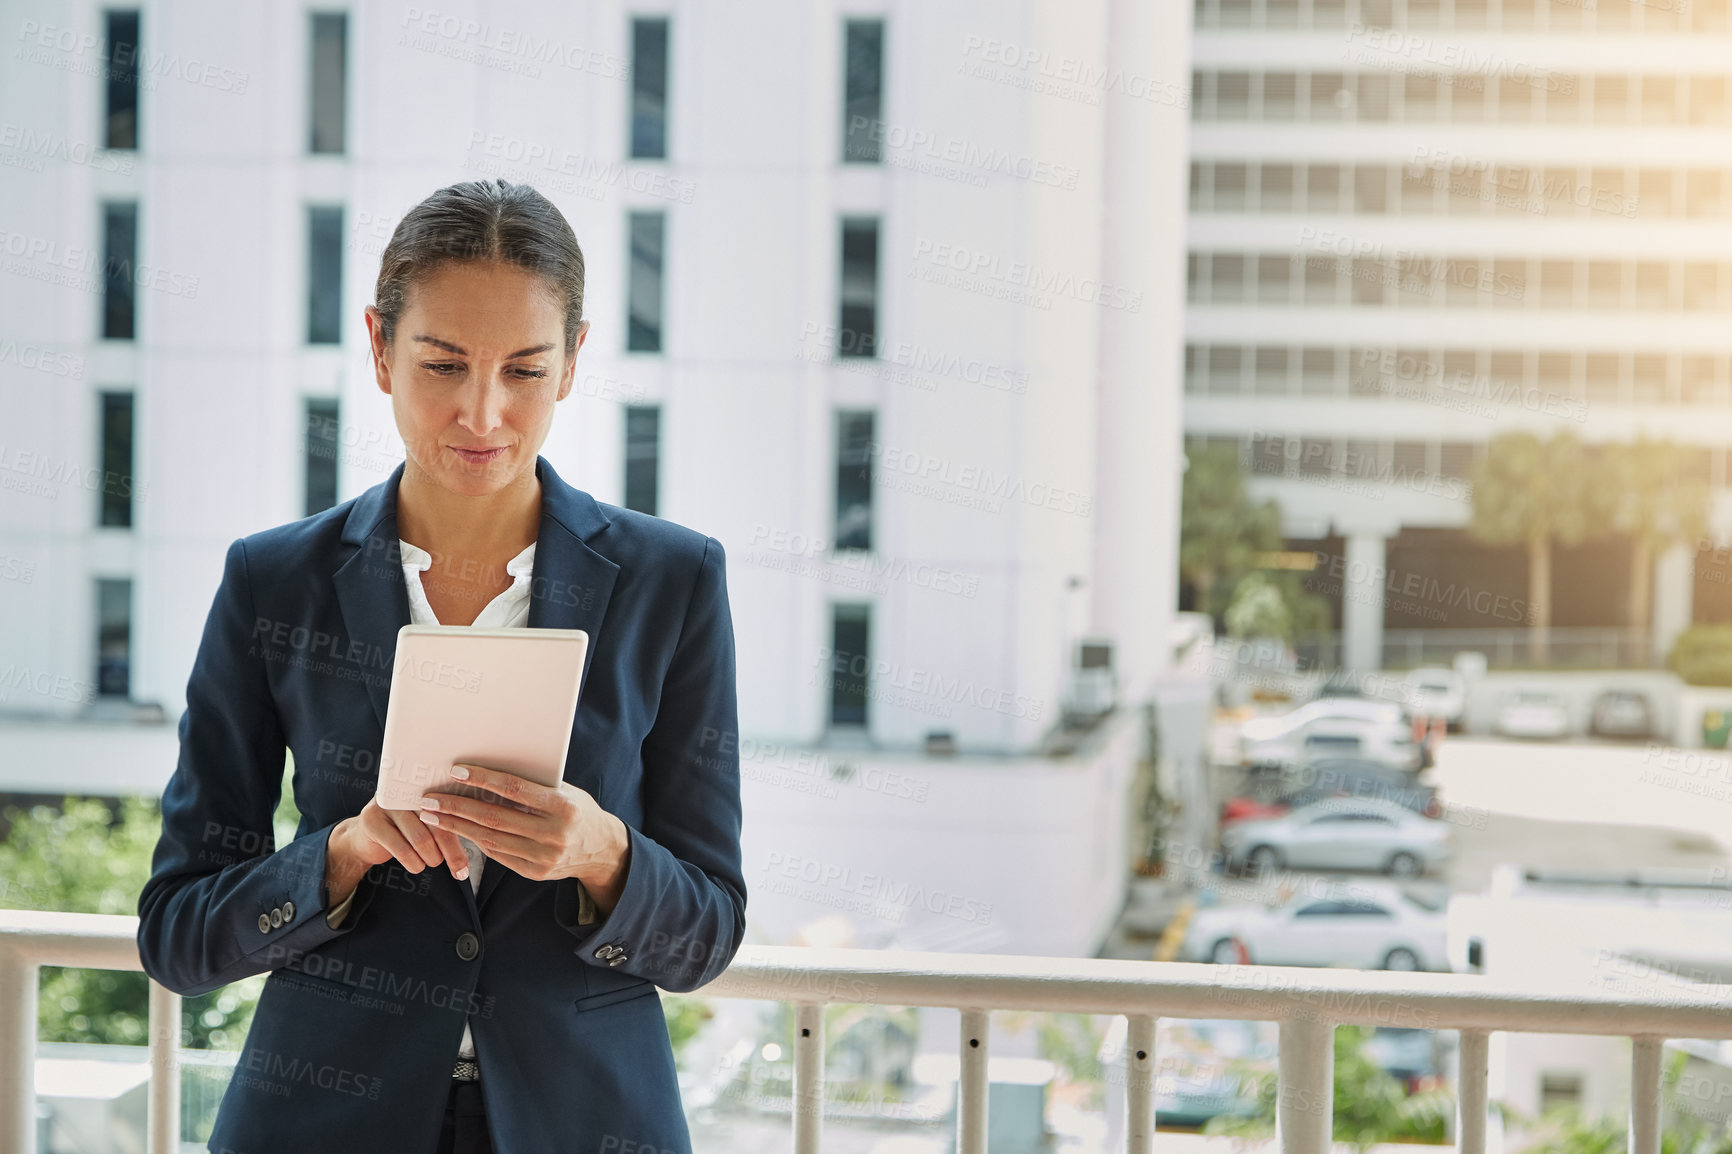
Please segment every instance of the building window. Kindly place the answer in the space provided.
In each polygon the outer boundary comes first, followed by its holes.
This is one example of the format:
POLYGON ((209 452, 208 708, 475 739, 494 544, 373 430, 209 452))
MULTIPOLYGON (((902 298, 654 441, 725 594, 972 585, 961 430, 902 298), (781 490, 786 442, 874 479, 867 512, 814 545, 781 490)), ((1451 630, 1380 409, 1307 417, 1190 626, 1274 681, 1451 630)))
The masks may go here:
POLYGON ((870 606, 862 604, 839 604, 833 606, 832 640, 828 682, 831 691, 830 722, 832 726, 866 727, 868 720, 867 706, 870 688, 869 625, 870 606))
POLYGON ((132 583, 130 579, 98 579, 97 584, 97 692, 103 696, 128 697, 130 692, 130 634, 132 583))
POLYGON ((849 20, 845 25, 844 136, 843 159, 845 163, 881 163, 883 62, 883 22, 879 20, 849 20))
POLYGON ((135 305, 134 274, 137 256, 137 204, 128 202, 104 204, 104 288, 102 334, 105 340, 133 340, 135 333, 135 305))
POLYGON ((1539 1102, 1540 1112, 1544 1113, 1563 1107, 1572 1107, 1581 1105, 1583 1082, 1581 1073, 1573 1071, 1549 1071, 1541 1073, 1540 1080, 1539 1102))
POLYGON ((839 357, 875 357, 877 342, 877 288, 878 220, 869 218, 849 218, 842 221, 838 349, 839 357))
POLYGON ((98 524, 102 527, 130 528, 132 524, 133 466, 133 394, 129 392, 105 392, 100 395, 101 412, 100 447, 102 463, 102 483, 99 489, 98 524))
POLYGON ((342 154, 345 150, 346 63, 347 16, 343 13, 314 13, 311 18, 310 123, 309 151, 316 154, 342 154))
POLYGON ((312 344, 335 344, 340 342, 343 209, 339 206, 311 206, 308 212, 308 342, 312 344))
POLYGON ((873 486, 872 461, 875 421, 873 412, 846 411, 838 413, 837 432, 834 545, 835 550, 855 550, 870 551, 872 547, 872 500, 873 486))
POLYGON ((652 515, 658 515, 659 433, 660 406, 627 406, 625 414, 625 455, 624 504, 626 508, 652 515))
POLYGON ((104 141, 105 148, 133 150, 138 149, 138 66, 140 15, 137 9, 109 11, 105 12, 106 34, 106 57, 103 62, 107 75, 104 141))
POLYGON ((632 82, 630 140, 630 157, 660 159, 667 156, 666 136, 668 61, 668 20, 663 17, 632 20, 632 82))
POLYGON ((658 352, 662 350, 663 306, 663 263, 665 214, 657 212, 634 212, 629 214, 628 352, 658 352))
POLYGON ((304 516, 312 516, 337 504, 337 471, 339 436, 339 401, 333 398, 308 398, 306 402, 306 432, 304 450, 304 516))

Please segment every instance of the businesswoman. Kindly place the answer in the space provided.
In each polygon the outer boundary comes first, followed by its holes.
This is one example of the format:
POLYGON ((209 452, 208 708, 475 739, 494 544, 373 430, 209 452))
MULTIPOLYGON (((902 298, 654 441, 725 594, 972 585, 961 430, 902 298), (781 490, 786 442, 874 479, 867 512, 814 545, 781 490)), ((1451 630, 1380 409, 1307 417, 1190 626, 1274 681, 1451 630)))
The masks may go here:
POLYGON ((257 973, 269 974, 210 1139, 211 1150, 267 1154, 481 1151, 518 1154, 690 1151, 658 989, 690 992, 724 971, 742 941, 745 913, 733 642, 722 547, 704 534, 600 502, 563 481, 539 454, 585 338, 583 254, 560 211, 529 187, 491 180, 444 187, 407 213, 387 245, 367 323, 377 384, 388 397, 407 452, 389 479, 326 512, 233 541, 188 682, 178 764, 162 796, 163 830, 138 907, 143 969, 166 988, 191 996, 257 973), (373 801, 398 628, 411 622, 586 629, 592 642, 561 784, 547 789, 482 765, 453 767, 453 790, 419 813, 381 810, 373 801), (293 793, 303 818, 292 843, 271 844, 287 749, 294 756, 293 793))

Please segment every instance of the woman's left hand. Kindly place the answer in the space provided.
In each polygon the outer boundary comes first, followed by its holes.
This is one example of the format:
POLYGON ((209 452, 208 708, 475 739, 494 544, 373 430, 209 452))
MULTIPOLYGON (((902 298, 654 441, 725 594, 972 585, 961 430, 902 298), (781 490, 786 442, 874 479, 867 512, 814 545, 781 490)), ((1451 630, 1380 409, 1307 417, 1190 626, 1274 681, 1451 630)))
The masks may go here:
POLYGON ((602 809, 591 794, 564 781, 549 788, 507 772, 467 763, 456 763, 451 777, 497 796, 490 799, 440 791, 422 798, 421 818, 427 823, 469 839, 491 859, 532 880, 580 879, 603 915, 611 911, 623 887, 629 861, 630 844, 624 821, 602 809))

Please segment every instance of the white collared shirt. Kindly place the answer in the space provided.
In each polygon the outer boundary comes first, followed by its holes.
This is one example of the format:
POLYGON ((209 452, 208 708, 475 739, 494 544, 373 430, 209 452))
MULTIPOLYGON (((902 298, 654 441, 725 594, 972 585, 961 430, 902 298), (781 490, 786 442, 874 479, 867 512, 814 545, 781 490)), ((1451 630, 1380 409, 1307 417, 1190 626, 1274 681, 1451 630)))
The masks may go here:
MULTIPOLYGON (((529 610, 535 546, 534 541, 506 564, 506 572, 514 578, 512 586, 499 594, 484 607, 471 624, 475 627, 521 627, 526 625, 529 610)), ((426 596, 421 574, 432 566, 433 558, 427 551, 399 538, 401 558, 409 599, 412 624, 440 624, 426 596)), ((470 839, 459 837, 460 842, 467 856, 471 889, 477 892, 487 858, 470 839)), ((466 1018, 459 1056, 469 1058, 474 1056, 472 1035, 466 1018)))

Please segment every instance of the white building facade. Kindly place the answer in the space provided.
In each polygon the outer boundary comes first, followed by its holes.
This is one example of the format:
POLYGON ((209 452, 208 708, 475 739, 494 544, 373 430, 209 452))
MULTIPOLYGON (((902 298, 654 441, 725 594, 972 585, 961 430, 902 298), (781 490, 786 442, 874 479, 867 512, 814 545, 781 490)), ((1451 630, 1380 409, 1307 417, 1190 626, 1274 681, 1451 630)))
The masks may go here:
MULTIPOLYGON (((154 791, 173 767, 157 740, 130 759, 80 737, 78 719, 152 712, 173 726, 228 542, 343 501, 385 478, 403 456, 387 398, 373 384, 363 320, 386 239, 405 210, 443 184, 492 176, 533 184, 565 212, 586 252, 591 333, 543 453, 572 484, 715 535, 728 552, 743 730, 758 751, 800 749, 926 759, 928 748, 999 761, 1036 757, 1055 731, 1076 666, 1108 662, 1127 706, 1149 700, 1165 673, 1176 586, 1190 13, 1123 0, 949 5, 758 0, 750 4, 386 6, 167 0, 124 9, 0 3, 10 61, 0 83, 0 247, 0 394, 4 408, 0 541, 7 713, 64 726, 64 762, 104 761, 77 780, 154 791)), ((54 791, 54 776, 41 765, 12 767, 0 790, 54 791)))

